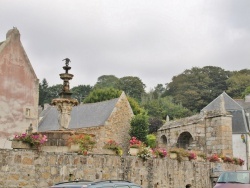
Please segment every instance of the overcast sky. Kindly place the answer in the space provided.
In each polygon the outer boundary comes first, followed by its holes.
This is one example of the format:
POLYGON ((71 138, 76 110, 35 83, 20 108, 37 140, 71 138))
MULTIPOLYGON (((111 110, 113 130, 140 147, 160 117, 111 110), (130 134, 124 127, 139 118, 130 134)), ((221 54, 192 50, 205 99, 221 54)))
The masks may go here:
POLYGON ((39 1, 31 0, 0 0, 0 41, 5 40, 7 31, 16 26, 21 34, 21 40, 39 80, 46 78, 50 86, 57 84, 63 84, 58 75, 63 72, 63 59, 67 57, 71 59, 71 73, 75 75, 71 83, 71 87, 79 85, 93 85, 97 82, 97 78, 103 75, 114 75, 119 78, 126 76, 138 76, 149 90, 159 84, 169 83, 173 77, 192 67, 217 66, 227 70, 234 70, 249 69, 250 61, 250 0, 43 0, 39 1))

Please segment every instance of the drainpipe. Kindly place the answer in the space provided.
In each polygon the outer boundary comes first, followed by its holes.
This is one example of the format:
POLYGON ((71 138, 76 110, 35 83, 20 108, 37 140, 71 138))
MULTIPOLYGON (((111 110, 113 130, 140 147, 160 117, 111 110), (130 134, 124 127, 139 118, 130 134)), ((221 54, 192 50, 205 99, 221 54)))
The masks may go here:
POLYGON ((249 155, 249 147, 248 138, 248 134, 244 135, 246 136, 246 166, 248 171, 249 167, 248 165, 249 163, 248 157, 249 155))

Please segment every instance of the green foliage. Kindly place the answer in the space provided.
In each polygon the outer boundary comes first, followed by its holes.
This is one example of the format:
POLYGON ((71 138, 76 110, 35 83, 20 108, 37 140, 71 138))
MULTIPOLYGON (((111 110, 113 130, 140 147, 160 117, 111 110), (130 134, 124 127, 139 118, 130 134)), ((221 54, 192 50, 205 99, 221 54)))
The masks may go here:
POLYGON ((242 97, 242 93, 244 93, 245 89, 250 86, 250 70, 244 69, 240 71, 237 71, 233 72, 232 76, 227 80, 228 90, 226 92, 233 98, 240 98, 242 97))
POLYGON ((112 88, 105 88, 101 89, 95 89, 92 91, 90 93, 84 100, 83 102, 86 103, 92 103, 104 101, 112 99, 117 98, 121 95, 122 91, 120 90, 119 90, 112 88))
POLYGON ((147 110, 149 116, 154 117, 160 118, 161 119, 165 119, 167 115, 171 118, 169 119, 176 119, 189 116, 193 113, 192 112, 186 108, 184 108, 181 104, 177 104, 173 103, 173 101, 172 97, 166 97, 162 98, 154 99, 146 101, 145 100, 142 104, 142 108, 143 106, 145 110, 147 110))
POLYGON ((149 124, 148 120, 148 116, 144 114, 140 114, 136 115, 132 118, 131 123, 130 135, 131 137, 135 137, 143 142, 146 142, 146 137, 148 134, 148 128, 149 124))
POLYGON ((189 109, 197 112, 199 111, 210 102, 228 88, 226 82, 231 73, 218 67, 208 66, 202 68, 194 67, 190 70, 185 70, 182 74, 173 77, 171 82, 167 85, 167 89, 162 96, 173 96, 174 103, 180 104, 189 109))
POLYGON ((134 115, 140 114, 145 112, 145 110, 144 109, 140 107, 139 103, 133 98, 131 97, 127 97, 131 107, 133 111, 134 115))
POLYGON ((77 99, 79 103, 81 103, 85 97, 89 95, 89 94, 92 90, 93 89, 92 86, 88 85, 79 85, 77 86, 72 88, 71 90, 72 94, 72 98, 76 98, 77 99))
POLYGON ((118 78, 113 75, 104 75, 99 77, 98 76, 98 80, 97 82, 94 86, 94 90, 95 89, 111 88, 118 89, 119 82, 119 78, 118 78))
POLYGON ((151 148, 155 148, 156 146, 156 136, 153 134, 148 134, 146 137, 146 144, 151 148))
POLYGON ((46 79, 44 78, 42 81, 42 83, 39 83, 39 105, 45 105, 43 104, 48 103, 48 90, 47 92, 48 88, 48 83, 46 79))
POLYGON ((52 99, 60 97, 59 96, 59 95, 62 91, 62 85, 60 84, 54 85, 50 87, 49 88, 48 83, 45 78, 44 80, 43 78, 42 83, 39 83, 39 105, 43 106, 46 103, 50 104, 52 100, 52 99))
POLYGON ((242 98, 243 98, 248 95, 250 94, 250 86, 248 86, 244 91, 243 93, 242 91, 242 98))
POLYGON ((138 101, 141 101, 141 97, 145 92, 145 84, 137 77, 127 76, 119 79, 119 84, 118 88, 126 93, 126 95, 127 95, 134 98, 138 101))
POLYGON ((150 117, 149 120, 149 134, 156 133, 157 131, 163 124, 164 123, 162 119, 157 117, 150 117))

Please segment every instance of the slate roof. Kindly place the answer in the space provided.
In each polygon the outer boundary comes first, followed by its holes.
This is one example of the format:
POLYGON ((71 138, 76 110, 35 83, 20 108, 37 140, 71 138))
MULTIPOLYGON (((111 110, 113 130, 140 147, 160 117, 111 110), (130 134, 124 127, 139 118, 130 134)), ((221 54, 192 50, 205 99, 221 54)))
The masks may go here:
MULTIPOLYGON (((92 127, 105 125, 106 120, 110 117, 111 114, 114 109, 117 102, 118 102, 119 98, 115 98, 117 99, 113 99, 106 101, 95 103, 84 104, 77 106, 73 107, 71 114, 71 120, 69 124, 69 129, 74 129, 92 127)), ((46 110, 42 111, 40 115, 41 121, 39 122, 38 129, 39 132, 44 131, 55 130, 59 130, 58 116, 59 114, 56 108, 57 107, 49 106, 46 110)))
POLYGON ((222 94, 215 99, 205 107, 201 110, 201 112, 208 111, 212 111, 220 109, 224 109, 232 114, 233 118, 232 119, 232 129, 233 133, 240 133, 238 134, 244 133, 248 133, 249 131, 249 123, 246 117, 246 115, 243 106, 242 106, 228 95, 224 92, 222 94))

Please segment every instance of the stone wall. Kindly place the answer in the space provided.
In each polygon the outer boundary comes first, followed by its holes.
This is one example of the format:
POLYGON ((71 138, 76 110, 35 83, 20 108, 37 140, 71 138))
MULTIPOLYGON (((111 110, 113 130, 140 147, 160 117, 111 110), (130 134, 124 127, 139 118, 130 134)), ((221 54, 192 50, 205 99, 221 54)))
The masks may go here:
POLYGON ((64 153, 42 152, 38 153, 33 150, 18 150, 0 149, 0 187, 11 188, 15 188, 19 187, 26 188, 47 188, 51 185, 58 182, 72 180, 79 178, 82 179, 94 181, 109 179, 120 179, 129 180, 138 184, 141 184, 143 188, 182 188, 189 184, 191 184, 193 188, 212 188, 210 176, 211 169, 215 169, 215 165, 220 165, 221 169, 235 169, 240 167, 223 163, 216 164, 207 162, 187 161, 178 162, 169 158, 159 159, 151 159, 147 161, 143 161, 139 158, 131 156, 127 156, 121 157, 113 155, 79 155, 72 153, 64 153))
POLYGON ((196 151, 200 151, 208 155, 215 153, 229 156, 233 157, 232 146, 232 116, 227 114, 223 114, 215 112, 210 114, 198 114, 190 117, 179 119, 175 121, 166 122, 157 132, 157 139, 159 146, 165 148, 170 149, 170 148, 178 146, 178 140, 181 136, 182 133, 188 133, 191 135, 191 139, 187 143, 188 147, 185 149, 190 148, 196 151))

